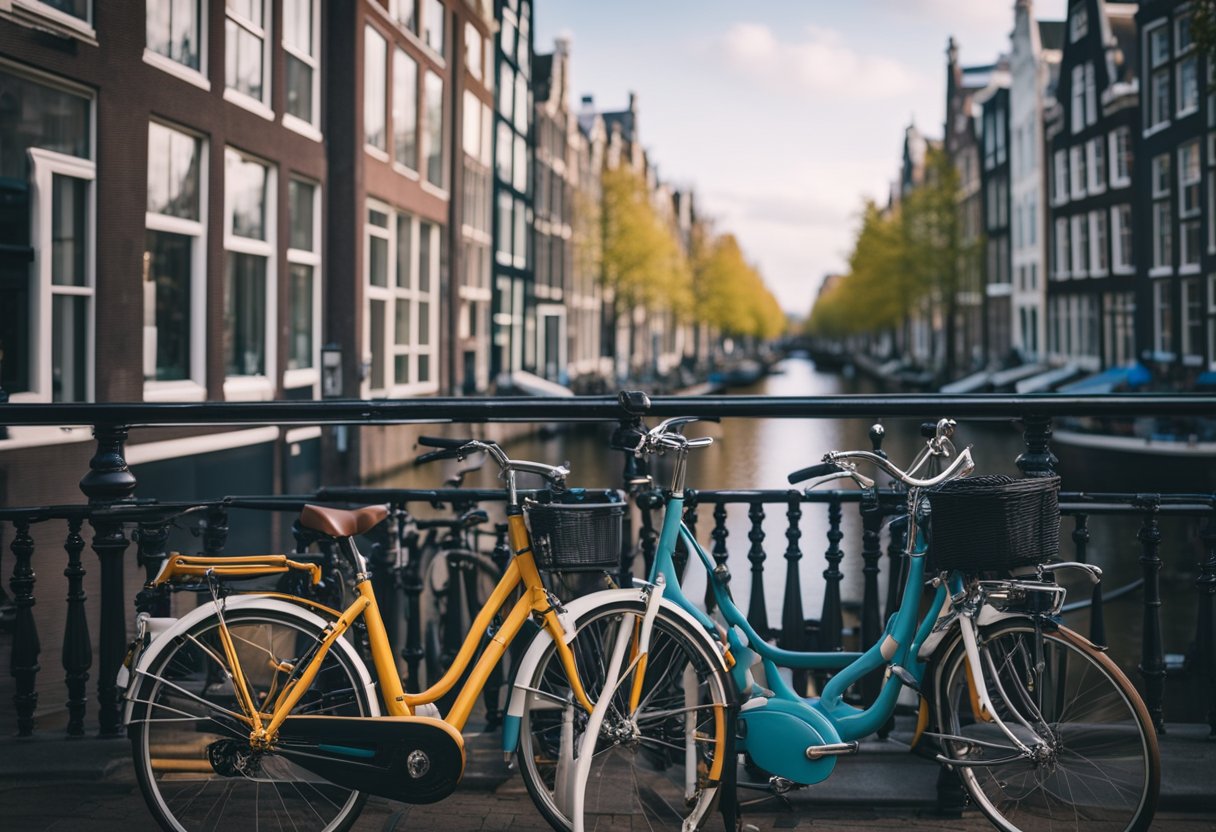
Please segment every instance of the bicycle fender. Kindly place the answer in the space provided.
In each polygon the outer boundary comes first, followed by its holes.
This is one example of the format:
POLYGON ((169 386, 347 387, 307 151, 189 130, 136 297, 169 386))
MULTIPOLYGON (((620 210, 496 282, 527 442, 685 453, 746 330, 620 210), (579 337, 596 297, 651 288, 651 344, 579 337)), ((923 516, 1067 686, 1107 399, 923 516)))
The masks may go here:
MULTIPOLYGON (((516 666, 507 712, 503 724, 502 747, 505 754, 513 754, 517 747, 526 697, 528 693, 525 680, 530 680, 552 639, 548 631, 542 629, 537 633, 516 666)), ((646 605, 646 593, 634 588, 601 591, 583 596, 564 604, 572 620, 577 620, 597 607, 614 603, 635 601, 646 605)), ((700 622, 680 606, 668 598, 662 598, 661 608, 669 611, 686 623, 691 631, 704 638, 707 645, 712 645, 711 653, 715 656, 723 673, 727 670, 719 645, 704 628, 700 622)))
MULTIPOLYGON (((142 678, 164 650, 190 629, 216 612, 212 603, 204 603, 177 620, 170 626, 158 631, 152 630, 151 640, 141 651, 131 673, 125 696, 123 727, 129 726, 142 678)), ((226 598, 225 611, 232 611, 252 607, 284 613, 295 618, 303 625, 321 632, 329 623, 319 616, 297 604, 275 598, 268 598, 255 595, 242 595, 226 598)), ((332 649, 343 650, 360 676, 360 684, 365 688, 371 707, 370 716, 380 716, 380 698, 369 672, 353 646, 344 639, 337 639, 332 649)))

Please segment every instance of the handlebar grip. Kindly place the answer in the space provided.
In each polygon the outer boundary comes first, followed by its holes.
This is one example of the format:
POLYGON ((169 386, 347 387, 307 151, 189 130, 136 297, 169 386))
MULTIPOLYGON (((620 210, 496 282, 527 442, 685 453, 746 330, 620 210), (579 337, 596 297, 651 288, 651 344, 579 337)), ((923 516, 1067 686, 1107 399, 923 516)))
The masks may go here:
POLYGON ((460 457, 459 448, 447 448, 426 453, 416 457, 415 464, 424 464, 445 459, 455 459, 460 457))
POLYGON ((923 422, 920 427, 920 435, 926 439, 932 439, 936 437, 937 433, 937 422, 923 422))
POLYGON ((463 447, 473 440, 469 439, 455 439, 443 437, 421 436, 417 440, 417 444, 421 446, 448 449, 457 449, 463 447))
POLYGON ((846 470, 835 463, 822 463, 817 465, 807 467, 796 471, 788 475, 788 481, 791 485, 811 479, 834 473, 838 473, 846 470))

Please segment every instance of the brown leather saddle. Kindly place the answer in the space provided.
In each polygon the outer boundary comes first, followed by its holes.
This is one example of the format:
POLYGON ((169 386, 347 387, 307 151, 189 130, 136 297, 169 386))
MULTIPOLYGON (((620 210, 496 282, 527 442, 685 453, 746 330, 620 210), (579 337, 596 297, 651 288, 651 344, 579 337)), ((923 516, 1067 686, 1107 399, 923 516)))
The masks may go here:
POLYGON ((308 504, 301 510, 300 521, 302 527, 334 537, 349 537, 365 533, 388 517, 388 507, 384 505, 375 505, 349 510, 326 507, 308 504))

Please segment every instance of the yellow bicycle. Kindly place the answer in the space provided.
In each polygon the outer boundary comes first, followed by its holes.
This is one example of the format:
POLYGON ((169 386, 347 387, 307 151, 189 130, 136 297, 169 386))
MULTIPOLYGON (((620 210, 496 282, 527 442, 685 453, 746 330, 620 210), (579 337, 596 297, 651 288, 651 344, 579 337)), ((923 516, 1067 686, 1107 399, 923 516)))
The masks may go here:
POLYGON ((538 474, 559 490, 569 472, 566 467, 511 459, 493 443, 427 439, 441 449, 421 456, 420 461, 457 457, 484 449, 499 463, 507 486, 509 537, 514 556, 443 677, 423 693, 405 693, 356 536, 366 532, 387 517, 384 505, 346 510, 307 505, 299 518, 305 527, 332 537, 354 570, 355 598, 345 610, 333 609, 306 598, 270 592, 236 593, 229 582, 299 570, 319 582, 321 570, 283 555, 209 558, 172 554, 150 586, 163 590, 196 589, 205 600, 180 619, 155 619, 142 614, 124 672, 127 722, 138 779, 151 811, 164 829, 180 832, 234 828, 345 830, 355 821, 369 793, 411 803, 430 803, 446 797, 457 787, 466 763, 462 731, 490 674, 530 617, 536 621, 559 661, 564 694, 587 722, 594 724, 594 704, 582 682, 574 656, 575 622, 541 581, 516 487, 516 473, 538 474), (370 673, 347 633, 359 618, 364 622, 375 673, 370 673), (434 703, 458 687, 450 712, 442 717, 434 703), (509 605, 509 611, 495 628, 496 614, 509 605), (492 634, 478 655, 485 634, 492 634))

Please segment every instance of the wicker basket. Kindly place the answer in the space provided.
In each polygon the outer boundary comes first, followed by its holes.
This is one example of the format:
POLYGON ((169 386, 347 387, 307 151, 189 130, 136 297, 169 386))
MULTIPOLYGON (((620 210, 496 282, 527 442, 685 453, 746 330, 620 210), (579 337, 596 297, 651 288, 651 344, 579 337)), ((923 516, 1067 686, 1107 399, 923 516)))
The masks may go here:
POLYGON ((538 567, 544 570, 558 572, 605 571, 619 569, 621 558, 622 524, 626 506, 622 503, 565 504, 555 503, 534 505, 528 509, 533 551, 538 567))
POLYGON ((1004 476, 983 476, 951 481, 929 494, 931 509, 931 534, 929 552, 933 569, 970 572, 1001 571, 1046 562, 1058 556, 1060 520, 1058 497, 1060 477, 1014 479, 1004 476))

